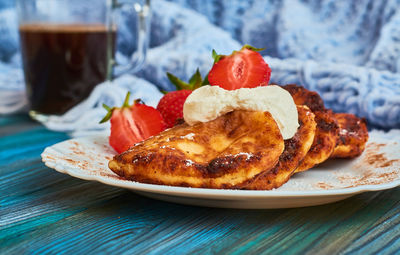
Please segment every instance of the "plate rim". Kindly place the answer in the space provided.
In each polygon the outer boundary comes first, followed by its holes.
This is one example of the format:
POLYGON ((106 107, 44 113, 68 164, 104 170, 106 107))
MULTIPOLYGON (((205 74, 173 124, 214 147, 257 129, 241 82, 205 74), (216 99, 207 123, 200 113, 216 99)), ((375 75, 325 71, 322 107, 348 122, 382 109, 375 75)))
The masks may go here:
MULTIPOLYGON (((106 176, 85 174, 79 171, 79 167, 74 168, 70 166, 58 163, 56 161, 46 160, 46 156, 50 154, 51 155, 52 150, 56 152, 55 146, 71 141, 99 137, 99 135, 89 136, 69 139, 55 144, 46 148, 41 155, 42 160, 46 166, 55 170, 61 173, 67 174, 73 177, 85 180, 94 181, 113 186, 123 188, 145 192, 168 194, 168 195, 192 197, 199 197, 203 198, 208 195, 210 199, 220 198, 231 199, 241 199, 246 198, 259 199, 274 198, 297 197, 312 197, 335 196, 364 193, 363 192, 386 190, 400 186, 400 178, 384 184, 369 184, 346 188, 336 189, 325 189, 310 191, 279 191, 278 189, 270 190, 243 190, 221 189, 215 189, 199 188, 172 186, 141 183, 128 180, 118 180, 112 179, 106 176)), ((47 159, 51 159, 53 157, 47 157, 47 159)))

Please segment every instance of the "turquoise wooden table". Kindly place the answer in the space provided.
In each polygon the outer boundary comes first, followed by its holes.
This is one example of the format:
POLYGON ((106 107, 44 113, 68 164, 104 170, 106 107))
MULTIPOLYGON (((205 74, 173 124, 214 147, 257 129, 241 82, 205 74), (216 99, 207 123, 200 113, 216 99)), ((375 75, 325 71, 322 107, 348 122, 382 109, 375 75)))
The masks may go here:
POLYGON ((146 198, 126 190, 94 182, 85 181, 61 174, 45 166, 41 161, 40 154, 46 146, 68 139, 66 134, 49 131, 24 115, 0 117, 0 254, 147 254, 240 254, 244 253, 255 254, 400 254, 400 188, 377 192, 364 193, 340 202, 321 206, 292 209, 266 210, 241 210, 195 207, 163 202, 146 198))

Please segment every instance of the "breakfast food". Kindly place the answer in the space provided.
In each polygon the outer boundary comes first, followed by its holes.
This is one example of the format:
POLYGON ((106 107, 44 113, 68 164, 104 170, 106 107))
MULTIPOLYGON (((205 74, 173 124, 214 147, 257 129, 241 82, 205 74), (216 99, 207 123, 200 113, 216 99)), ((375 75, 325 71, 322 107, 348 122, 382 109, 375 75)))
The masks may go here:
POLYGON ((268 66, 258 62, 261 55, 249 46, 245 47, 229 56, 221 56, 214 53, 215 63, 208 76, 211 86, 205 85, 207 80, 203 80, 198 71, 186 84, 170 74, 169 78, 178 85, 179 91, 167 93, 156 108, 165 111, 161 116, 168 116, 169 128, 162 132, 137 143, 126 151, 114 157, 109 163, 109 168, 123 178, 144 183, 190 187, 224 189, 268 190, 281 187, 296 173, 308 170, 330 158, 352 158, 361 154, 368 139, 368 133, 365 121, 352 114, 344 113, 335 113, 325 107, 322 99, 317 93, 293 84, 284 86, 268 85, 270 70, 268 66))
POLYGON ((322 98, 315 92, 308 90, 301 86, 292 84, 283 86, 292 96, 297 105, 305 105, 310 108, 315 115, 315 119, 317 126, 313 143, 309 151, 296 170, 296 172, 300 172, 305 171, 320 163, 321 163, 328 159, 333 152, 335 147, 339 128, 336 120, 332 111, 325 108, 322 98))
POLYGON ((311 110, 306 106, 297 106, 300 126, 294 137, 284 141, 285 148, 279 158, 279 161, 271 171, 264 171, 241 185, 236 186, 235 188, 255 190, 268 190, 279 187, 288 181, 289 179, 294 173, 299 164, 304 158, 310 149, 314 139, 316 127, 315 117, 311 110))
POLYGON ((161 113, 167 128, 171 128, 180 121, 183 117, 183 106, 185 102, 187 97, 192 93, 192 91, 202 86, 206 83, 203 79, 198 69, 197 70, 190 79, 188 83, 181 80, 172 74, 167 72, 167 76, 171 83, 175 85, 176 91, 169 92, 164 95, 160 100, 157 106, 157 110, 161 113))
MULTIPOLYGON (((268 111, 235 109, 231 106, 221 106, 232 110, 227 113, 220 111, 220 116, 193 122, 191 126, 187 123, 177 125, 136 145, 129 150, 116 156, 109 164, 110 169, 119 175, 127 179, 145 183, 208 188, 268 190, 279 187, 288 181, 290 177, 300 169, 304 171, 332 156, 337 140, 340 139, 337 123, 342 123, 342 128, 350 126, 353 133, 358 133, 364 129, 355 129, 358 118, 353 115, 337 115, 343 120, 337 121, 334 114, 329 110, 312 111, 307 105, 297 105, 299 127, 293 137, 284 140, 282 136, 282 129, 278 127, 278 122, 268 111), (353 121, 347 126, 343 123, 349 123, 349 118, 353 121)), ((356 146, 361 152, 364 148, 367 137, 361 132, 358 136, 354 134, 339 145, 337 151, 345 151, 348 146, 356 146), (353 142, 357 140, 357 144, 349 145, 346 141, 353 142), (362 136, 364 139, 355 139, 362 136)), ((317 109, 315 104, 309 104, 312 108, 317 109)), ((210 89, 206 86, 198 91, 210 89)), ((224 99, 228 98, 227 94, 222 94, 224 99)), ((259 93, 258 88, 252 90, 259 93)), ((263 91, 269 91, 266 86, 263 91)), ((357 155, 353 153, 347 157, 357 155)), ((215 88, 210 91, 219 91, 215 88)), ((307 94, 306 89, 301 90, 307 94)), ((232 104, 238 104, 235 100, 232 104)), ((189 100, 188 104, 194 103, 189 100)))
POLYGON ((332 111, 328 110, 326 111, 317 111, 313 112, 315 115, 315 120, 317 124, 314 140, 312 145, 309 151, 306 156, 300 164, 296 170, 296 172, 300 172, 305 171, 311 168, 316 165, 321 163, 325 161, 329 158, 333 151, 335 147, 337 138, 338 131, 338 127, 334 118, 332 111))
POLYGON ((141 141, 161 132, 165 129, 165 125, 161 115, 157 110, 140 102, 140 100, 136 100, 133 105, 129 105, 129 99, 130 93, 128 93, 122 107, 115 107, 111 108, 106 105, 102 105, 107 111, 106 116, 102 119, 100 123, 110 120, 111 124, 111 133, 109 139, 109 144, 119 153, 127 150, 136 143, 141 141))
POLYGON ((183 108, 184 121, 190 125, 200 122, 205 122, 216 119, 217 117, 234 110, 268 111, 272 115, 278 126, 284 139, 288 139, 294 136, 299 125, 297 120, 298 114, 294 100, 288 92, 279 86, 274 85, 251 88, 243 88, 231 91, 215 86, 204 86, 194 91, 187 99, 183 108))
POLYGON ((146 183, 209 188, 232 188, 252 178, 263 171, 268 171, 275 166, 284 148, 284 142, 276 122, 268 112, 238 110, 228 113, 208 122, 200 122, 192 126, 185 123, 176 126, 137 144, 129 150, 116 156, 108 165, 115 173, 128 179, 146 183))
POLYGON ((366 123, 365 119, 361 119, 352 114, 344 113, 335 113, 334 116, 338 123, 339 128, 339 132, 337 137, 336 146, 331 156, 333 158, 351 158, 359 156, 364 151, 366 143, 368 139, 368 132, 366 123))
POLYGON ((173 127, 179 120, 183 118, 183 106, 187 98, 192 92, 191 90, 179 90, 168 93, 161 98, 157 106, 157 110, 161 113, 167 128, 173 127))
POLYGON ((230 56, 219 55, 213 50, 214 64, 209 73, 208 78, 210 85, 218 86, 227 90, 232 90, 242 88, 251 88, 268 85, 271 73, 271 70, 263 58, 257 51, 264 50, 262 49, 258 49, 248 45, 244 45, 240 51, 234 51, 230 56))

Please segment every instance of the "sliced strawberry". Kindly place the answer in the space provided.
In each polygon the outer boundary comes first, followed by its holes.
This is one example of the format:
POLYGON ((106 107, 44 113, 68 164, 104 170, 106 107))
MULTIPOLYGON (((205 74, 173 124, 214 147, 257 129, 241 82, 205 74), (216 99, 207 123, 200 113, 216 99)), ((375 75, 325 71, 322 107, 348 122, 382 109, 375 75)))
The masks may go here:
POLYGON ((163 96, 159 102, 157 106, 157 109, 161 114, 166 124, 167 128, 173 127, 177 122, 178 120, 183 118, 183 106, 186 99, 191 93, 193 91, 189 90, 180 90, 176 91, 170 92, 163 96))
POLYGON ((216 85, 228 90, 232 90, 242 88, 250 88, 268 85, 269 79, 270 81, 271 70, 268 65, 257 51, 262 49, 257 49, 247 45, 246 45, 239 51, 234 51, 230 56, 217 55, 214 50, 213 54, 215 61, 213 66, 209 73, 208 78, 210 85, 216 85))
POLYGON ((126 151, 135 144, 161 132, 165 129, 165 124, 159 111, 150 106, 140 103, 140 100, 136 100, 134 104, 131 107, 128 102, 130 93, 128 93, 123 106, 120 108, 115 107, 111 108, 105 105, 103 106, 109 111, 101 122, 102 123, 110 119, 111 125, 111 133, 109 139, 109 144, 119 153, 126 151))

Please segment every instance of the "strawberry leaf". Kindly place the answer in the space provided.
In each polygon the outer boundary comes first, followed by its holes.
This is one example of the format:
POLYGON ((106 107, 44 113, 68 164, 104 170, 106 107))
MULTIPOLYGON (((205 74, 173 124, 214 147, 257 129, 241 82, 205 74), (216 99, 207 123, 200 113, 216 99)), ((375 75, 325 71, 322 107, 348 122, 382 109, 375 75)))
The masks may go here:
POLYGON ((192 87, 189 89, 193 90, 200 87, 201 86, 203 81, 202 82, 202 78, 201 73, 200 74, 198 67, 194 75, 190 78, 189 83, 189 85, 192 87))
POLYGON ((171 83, 175 85, 177 90, 179 90, 190 89, 190 85, 188 83, 184 82, 177 77, 172 74, 168 72, 167 71, 167 76, 171 83))
POLYGON ((218 62, 221 58, 223 55, 216 54, 218 53, 213 49, 212 52, 212 56, 214 60, 214 64, 218 62))
POLYGON ((248 49, 254 51, 258 51, 256 52, 261 51, 265 50, 265 48, 256 48, 250 45, 247 44, 243 46, 242 49, 248 49))
POLYGON ((212 52, 212 57, 215 61, 215 59, 218 55, 216 51, 213 49, 212 52))
POLYGON ((110 108, 110 107, 104 104, 103 105, 103 109, 104 107, 107 111, 107 113, 103 119, 99 122, 100 124, 103 123, 107 122, 111 117, 113 112, 114 108, 110 108))
POLYGON ((203 82, 202 82, 201 86, 205 85, 209 85, 210 84, 208 80, 208 72, 207 74, 204 78, 203 82))
POLYGON ((176 87, 177 90, 194 90, 200 87, 205 84, 208 84, 208 80, 203 80, 203 79, 199 70, 199 68, 197 68, 196 72, 190 77, 189 82, 189 83, 183 81, 174 75, 168 72, 167 71, 167 76, 171 83, 173 83, 176 87))
POLYGON ((111 111, 112 109, 112 108, 103 103, 102 105, 104 109, 108 110, 106 111, 111 111))

